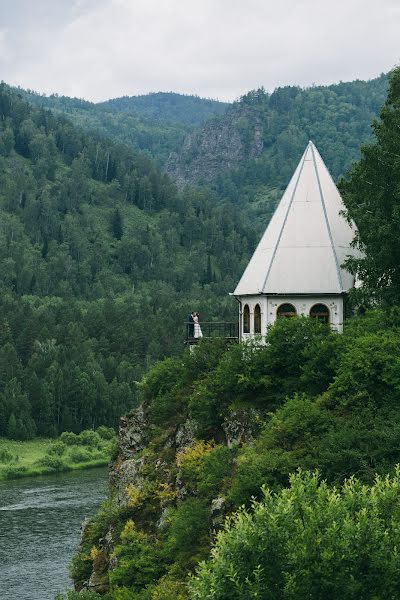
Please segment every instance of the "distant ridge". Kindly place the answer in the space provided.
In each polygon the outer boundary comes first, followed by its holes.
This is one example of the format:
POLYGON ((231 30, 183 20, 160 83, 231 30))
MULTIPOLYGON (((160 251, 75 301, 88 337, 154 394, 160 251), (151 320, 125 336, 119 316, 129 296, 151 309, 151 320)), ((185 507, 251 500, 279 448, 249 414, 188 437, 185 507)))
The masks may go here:
POLYGON ((180 123, 186 125, 193 125, 197 126, 202 124, 211 116, 224 114, 230 103, 222 102, 217 100, 202 98, 196 95, 188 95, 171 92, 156 92, 143 95, 133 96, 124 96, 99 103, 96 106, 121 112, 135 112, 141 116, 159 121, 167 121, 180 123))

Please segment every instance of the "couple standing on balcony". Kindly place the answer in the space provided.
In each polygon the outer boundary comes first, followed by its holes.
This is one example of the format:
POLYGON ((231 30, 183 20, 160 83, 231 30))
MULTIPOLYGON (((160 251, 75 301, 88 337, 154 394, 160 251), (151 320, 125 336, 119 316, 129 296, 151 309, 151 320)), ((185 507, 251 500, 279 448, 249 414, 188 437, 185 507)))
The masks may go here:
POLYGON ((188 317, 188 333, 190 338, 202 338, 203 336, 199 322, 199 313, 197 312, 192 311, 188 317))

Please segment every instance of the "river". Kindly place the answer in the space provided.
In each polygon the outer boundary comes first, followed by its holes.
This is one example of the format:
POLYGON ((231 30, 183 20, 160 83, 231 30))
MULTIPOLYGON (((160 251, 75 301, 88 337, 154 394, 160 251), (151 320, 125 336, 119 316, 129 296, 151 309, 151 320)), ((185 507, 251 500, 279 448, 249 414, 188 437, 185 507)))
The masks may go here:
POLYGON ((71 584, 68 572, 68 566, 79 542, 80 525, 84 518, 92 515, 107 492, 107 469, 92 469, 84 471, 77 471, 68 473, 9 481, 0 481, 0 600, 54 600, 56 593, 65 591, 71 584))

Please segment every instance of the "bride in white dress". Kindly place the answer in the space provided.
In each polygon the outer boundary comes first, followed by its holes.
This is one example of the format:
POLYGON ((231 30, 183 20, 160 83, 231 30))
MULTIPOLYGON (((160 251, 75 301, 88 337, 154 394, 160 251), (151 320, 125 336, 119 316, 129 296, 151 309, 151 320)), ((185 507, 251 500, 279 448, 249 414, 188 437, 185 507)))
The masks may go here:
POLYGON ((196 312, 193 318, 194 324, 194 338, 202 338, 203 336, 199 322, 199 314, 197 313, 196 312))

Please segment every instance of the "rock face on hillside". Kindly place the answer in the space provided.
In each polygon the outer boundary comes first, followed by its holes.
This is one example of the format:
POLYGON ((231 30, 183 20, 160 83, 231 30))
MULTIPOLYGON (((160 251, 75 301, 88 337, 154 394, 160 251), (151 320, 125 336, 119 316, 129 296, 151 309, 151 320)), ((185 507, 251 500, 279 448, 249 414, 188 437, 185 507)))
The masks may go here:
POLYGON ((200 129, 187 134, 180 151, 171 153, 165 168, 181 190, 191 184, 208 183, 220 190, 222 180, 231 180, 229 185, 223 187, 225 195, 230 196, 233 187, 237 188, 239 200, 247 188, 259 185, 285 186, 307 143, 310 139, 317 145, 330 171, 335 179, 344 174, 359 154, 358 148, 371 138, 371 121, 377 115, 386 95, 387 79, 383 76, 370 81, 357 81, 329 86, 321 86, 304 89, 294 86, 279 87, 271 94, 267 94, 263 89, 252 91, 230 106, 224 115, 209 119, 200 129))
POLYGON ((176 182, 178 188, 182 190, 187 185, 199 183, 214 183, 221 173, 237 169, 245 159, 256 158, 262 154, 263 148, 263 128, 260 119, 252 114, 251 110, 236 103, 223 117, 215 118, 208 121, 203 128, 195 130, 186 136, 181 153, 171 153, 166 166, 166 171, 176 182))
MULTIPOLYGON (((118 450, 110 470, 110 479, 112 512, 134 516, 135 526, 147 532, 155 533, 164 529, 168 520, 168 513, 175 505, 193 497, 193 490, 187 489, 184 483, 178 456, 203 443, 197 438, 198 423, 192 418, 156 433, 147 406, 142 405, 120 420, 118 450), (154 503, 154 481, 162 491, 154 503), (153 516, 149 521, 149 505, 153 516)), ((118 566, 118 559, 115 555, 115 549, 119 539, 113 523, 95 544, 90 552, 91 573, 86 580, 76 585, 77 590, 88 590, 103 593, 109 588, 109 573, 118 566)), ((230 411, 225 417, 220 435, 219 443, 230 448, 251 442, 254 432, 257 428, 257 414, 254 409, 230 411)), ((210 532, 215 533, 222 525, 227 512, 226 499, 220 495, 209 500, 209 512, 210 532)), ((82 525, 81 552, 87 555, 87 538, 90 534, 91 521, 87 521, 82 525)))

